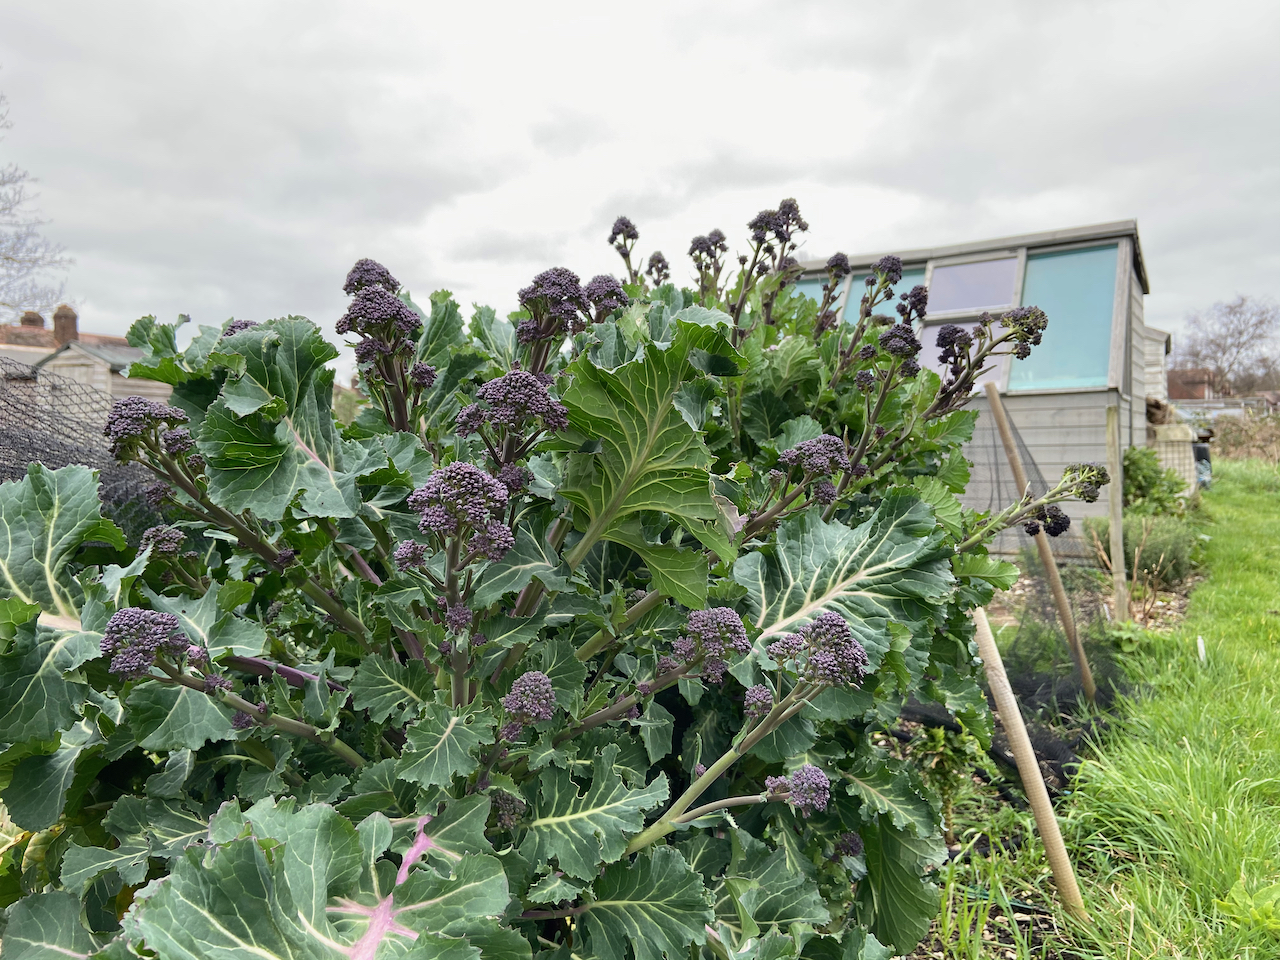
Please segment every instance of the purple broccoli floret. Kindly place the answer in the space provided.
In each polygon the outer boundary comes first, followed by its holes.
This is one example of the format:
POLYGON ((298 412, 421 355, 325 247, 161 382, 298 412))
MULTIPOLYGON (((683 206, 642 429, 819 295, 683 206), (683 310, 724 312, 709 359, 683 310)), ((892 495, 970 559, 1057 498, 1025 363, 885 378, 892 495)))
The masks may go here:
POLYGON ((475 535, 468 548, 491 556, 506 543, 506 539, 494 524, 503 525, 503 518, 509 499, 508 487, 473 464, 454 462, 431 474, 424 485, 409 495, 408 506, 420 514, 419 528, 424 532, 444 537, 470 531, 475 535))
POLYGON ((165 427, 174 427, 189 422, 188 416, 179 409, 145 397, 131 396, 116 401, 109 412, 103 433, 110 442, 111 452, 121 461, 129 459, 140 446, 148 442, 156 442, 156 430, 165 427))
POLYGON ((515 431, 534 426, 553 431, 564 430, 568 425, 567 409, 551 397, 546 386, 535 374, 522 370, 514 370, 484 384, 477 390, 476 397, 481 403, 467 405, 457 416, 457 427, 461 435, 466 436, 478 431, 483 424, 489 424, 501 430, 515 431))
POLYGON ((528 671, 513 683, 510 693, 502 698, 502 705, 512 723, 523 725, 535 722, 550 720, 554 715, 556 704, 555 692, 551 680, 545 673, 538 671, 528 671))
POLYGON ((648 259, 646 272, 655 286, 660 286, 668 281, 670 276, 670 269, 669 264, 664 255, 659 251, 655 251, 648 259))
POLYGON ((827 477, 838 471, 845 471, 851 468, 844 442, 838 437, 825 434, 802 442, 779 455, 779 462, 787 466, 799 465, 806 474, 816 477, 827 477))
POLYGON ((107 622, 101 643, 102 654, 111 657, 109 670, 123 679, 136 679, 148 675, 160 655, 178 656, 185 652, 190 640, 181 631, 176 615, 133 607, 117 610, 107 622))
POLYGON ((233 318, 222 332, 221 338, 228 338, 246 330, 255 328, 260 325, 255 321, 244 319, 234 320, 233 318))
POLYGON ((804 764, 790 776, 790 796, 788 802, 806 818, 814 812, 825 810, 830 798, 830 783, 825 773, 817 766, 810 764, 804 764))
POLYGON ((147 529, 142 535, 139 547, 140 551, 151 547, 152 556, 178 556, 185 541, 185 535, 181 530, 165 525, 159 525, 147 529))
POLYGON ((589 313, 589 305, 582 289, 579 277, 567 268, 557 267, 545 271, 536 276, 531 285, 519 291, 518 296, 520 302, 531 314, 539 327, 546 318, 554 322, 543 335, 549 336, 562 327, 572 333, 580 332, 585 326, 584 314, 589 313))
POLYGON ((774 698, 771 690, 766 685, 760 684, 747 689, 744 698, 744 714, 751 719, 757 719, 766 715, 774 708, 774 698))
POLYGON ((380 287, 395 294, 401 286, 385 266, 371 259, 365 258, 357 261, 347 275, 343 288, 344 293, 352 295, 367 287, 380 287))

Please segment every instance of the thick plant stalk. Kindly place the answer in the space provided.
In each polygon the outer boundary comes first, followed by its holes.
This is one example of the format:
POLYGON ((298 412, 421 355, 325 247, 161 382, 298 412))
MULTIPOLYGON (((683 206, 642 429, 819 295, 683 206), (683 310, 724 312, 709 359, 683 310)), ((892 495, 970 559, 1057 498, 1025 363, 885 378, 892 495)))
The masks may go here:
MULTIPOLYGON (((1080 674, 1084 692, 1090 704, 1096 702, 1096 687, 1066 594, 1047 534, 1042 528, 1034 537, 1068 643, 1069 648, 1080 674)), ((1025 496, 1028 489, 1028 481, 997 386, 994 382, 988 382, 985 387, 991 411, 1001 437, 1002 443, 1019 491, 1025 496)))
POLYGON ((1107 467, 1110 480, 1108 497, 1109 509, 1109 533, 1114 593, 1115 616, 1117 620, 1129 617, 1129 594, 1126 576, 1123 533, 1123 460, 1120 441, 1118 400, 1117 405, 1106 407, 1106 431, 1107 467))
POLYGON ((985 612, 981 607, 973 612, 978 645, 997 710, 1016 760, 1025 793, 1030 803, 1060 897, 1068 912, 1078 919, 1087 921, 1088 917, 1078 886, 1043 779, 1041 771, 1025 727, 1021 713, 1008 679, 985 612))

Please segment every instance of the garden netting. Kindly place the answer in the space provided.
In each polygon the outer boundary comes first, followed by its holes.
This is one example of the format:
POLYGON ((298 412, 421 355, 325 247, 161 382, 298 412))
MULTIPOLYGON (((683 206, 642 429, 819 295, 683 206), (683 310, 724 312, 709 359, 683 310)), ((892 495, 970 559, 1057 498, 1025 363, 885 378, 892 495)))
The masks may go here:
POLYGON ((144 529, 162 521, 158 514, 146 501, 145 492, 151 481, 149 475, 138 466, 117 464, 102 431, 113 399, 108 394, 70 378, 0 357, 0 481, 23 479, 30 463, 37 462, 54 469, 73 464, 87 465, 100 471, 102 511, 122 528, 130 542, 136 544, 144 529))
MULTIPOLYGON (((1080 740, 1090 736, 1124 684, 1107 631, 1113 615, 1111 574, 1101 564, 1091 537, 1077 518, 1066 533, 1048 538, 1097 689, 1096 704, 1103 712, 1084 709, 1084 689, 1034 539, 1017 526, 1001 533, 990 550, 1015 563, 1023 574, 1011 590, 998 593, 988 612, 1012 687, 1022 707, 1030 735, 1051 790, 1065 788, 1080 740)), ((972 464, 970 482, 962 500, 970 509, 995 512, 1018 500, 1021 495, 993 417, 983 414, 964 453, 972 464)), ((1010 426, 1033 496, 1041 495, 1051 488, 1011 417, 1010 426)), ((998 735, 996 749, 1007 749, 998 735)))

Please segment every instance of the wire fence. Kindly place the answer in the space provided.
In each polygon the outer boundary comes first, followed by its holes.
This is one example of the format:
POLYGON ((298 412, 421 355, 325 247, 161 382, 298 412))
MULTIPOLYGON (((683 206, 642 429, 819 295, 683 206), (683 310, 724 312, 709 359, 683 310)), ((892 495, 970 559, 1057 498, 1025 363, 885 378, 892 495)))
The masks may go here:
POLYGON ((138 466, 117 463, 102 432, 113 399, 108 394, 73 379, 0 357, 0 481, 23 479, 31 463, 39 462, 52 469, 78 463, 98 469, 101 483, 99 494, 104 514, 121 526, 131 543, 136 543, 147 527, 163 521, 159 513, 146 502, 145 492, 153 479, 138 466))

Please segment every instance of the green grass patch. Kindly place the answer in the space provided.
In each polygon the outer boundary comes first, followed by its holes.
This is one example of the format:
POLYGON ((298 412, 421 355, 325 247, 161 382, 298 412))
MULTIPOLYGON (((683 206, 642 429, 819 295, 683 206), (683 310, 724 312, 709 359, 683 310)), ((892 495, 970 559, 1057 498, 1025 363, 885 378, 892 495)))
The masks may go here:
POLYGON ((1131 958, 1273 958, 1280 955, 1275 925, 1266 922, 1266 888, 1280 881, 1280 573, 1280 477, 1275 468, 1261 463, 1216 463, 1214 488, 1203 498, 1211 539, 1205 551, 1209 577, 1193 596, 1187 619, 1176 631, 1140 648, 1130 665, 1141 693, 1122 707, 1123 718, 1083 764, 1072 802, 1060 811, 1093 918, 1089 934, 1104 956, 1131 958), (1252 896, 1262 896, 1255 911, 1248 908, 1252 896))

